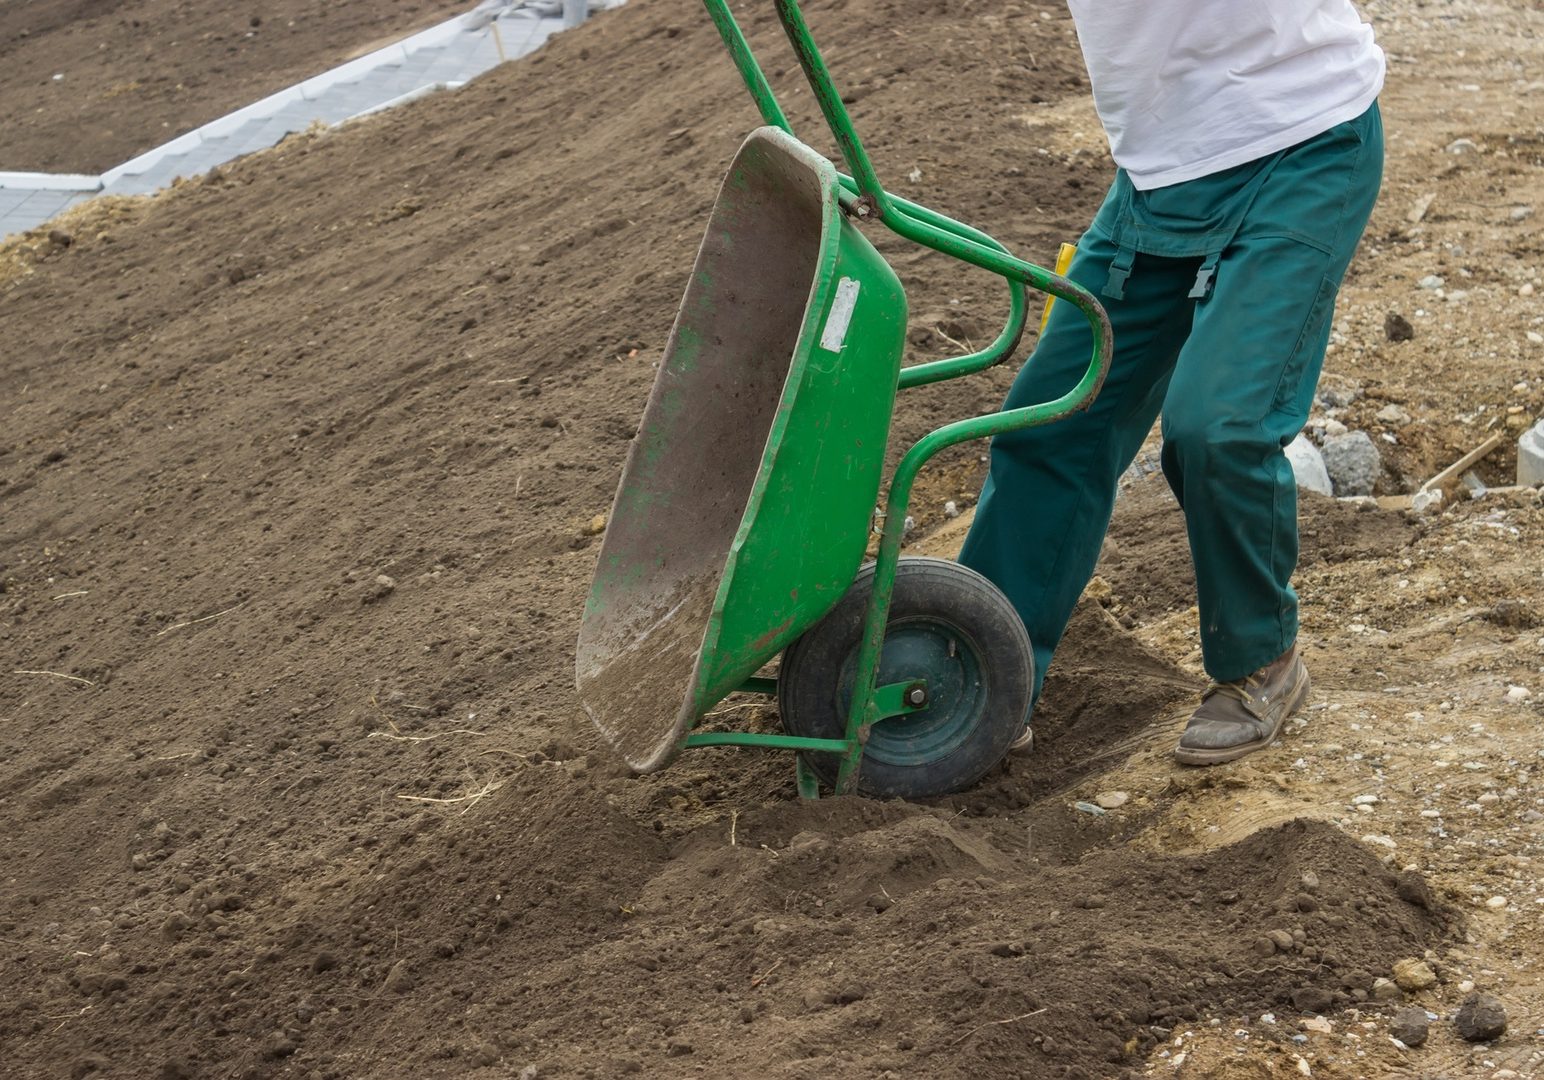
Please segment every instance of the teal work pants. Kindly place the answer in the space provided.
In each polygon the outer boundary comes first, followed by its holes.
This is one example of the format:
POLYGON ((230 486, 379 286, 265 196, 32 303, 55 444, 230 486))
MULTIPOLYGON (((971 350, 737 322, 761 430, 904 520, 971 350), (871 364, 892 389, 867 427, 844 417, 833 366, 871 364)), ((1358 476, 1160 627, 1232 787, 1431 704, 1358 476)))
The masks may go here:
MULTIPOLYGON (((991 445, 989 474, 959 560, 1001 587, 1023 618, 1035 650, 1035 698, 1077 600, 1095 568, 1122 475, 1161 414, 1162 470, 1184 512, 1195 571, 1204 663, 1212 678, 1227 682, 1256 671, 1286 651, 1297 636, 1297 597, 1290 584, 1298 553, 1295 481, 1283 450, 1306 422, 1329 336, 1336 293, 1376 198, 1382 170, 1382 131, 1376 104, 1366 114, 1258 163, 1152 192, 1133 192, 1122 175, 1078 249, 1067 275, 1102 298, 1114 329, 1114 354, 1108 377, 1092 407, 1065 420, 1000 436, 991 445)), ((1087 323, 1071 304, 1057 303, 1038 345, 1011 387, 1006 409, 1052 400, 1071 389, 1086 368, 1091 347, 1087 323)))

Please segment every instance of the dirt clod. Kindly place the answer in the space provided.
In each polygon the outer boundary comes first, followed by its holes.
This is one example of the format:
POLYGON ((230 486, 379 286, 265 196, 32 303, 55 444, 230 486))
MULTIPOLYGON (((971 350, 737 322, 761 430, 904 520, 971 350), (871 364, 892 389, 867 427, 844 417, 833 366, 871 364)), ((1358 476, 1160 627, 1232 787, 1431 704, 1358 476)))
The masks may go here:
POLYGON ((1393 969, 1393 979, 1400 989, 1408 993, 1420 992, 1436 985, 1438 980, 1436 974, 1426 962, 1412 958, 1405 958, 1395 962, 1393 969))
POLYGON ((1506 1032, 1508 1021, 1507 1010, 1502 1002, 1493 995, 1478 992, 1474 992, 1465 997, 1454 1018, 1456 1030, 1463 1039, 1473 1042, 1491 1041, 1501 1037, 1506 1032))

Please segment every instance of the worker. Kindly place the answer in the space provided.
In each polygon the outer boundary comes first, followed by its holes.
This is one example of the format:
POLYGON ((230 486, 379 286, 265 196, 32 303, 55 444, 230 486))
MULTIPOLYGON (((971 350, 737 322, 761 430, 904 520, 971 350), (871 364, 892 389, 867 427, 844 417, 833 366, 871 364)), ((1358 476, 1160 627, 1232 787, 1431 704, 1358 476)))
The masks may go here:
MULTIPOLYGON (((1290 583, 1298 555, 1295 477, 1283 450, 1306 422, 1331 330, 1336 294, 1374 204, 1382 173, 1382 129, 1377 103, 1385 72, 1384 55, 1349 0, 1251 0, 1247 3, 1208 3, 1203 0, 1068 0, 1117 171, 1112 186, 1079 246, 1067 276, 1101 298, 1113 326, 1114 352, 1108 376, 1092 407, 1063 421, 998 436, 991 445, 989 472, 959 560, 996 583, 1019 611, 1034 646, 1036 701, 1054 651, 1096 563, 1122 475, 1161 416, 1161 468, 1184 513, 1196 580, 1203 662, 1210 681, 1177 743, 1176 759, 1195 766, 1230 761, 1269 745, 1308 695, 1309 679, 1298 645, 1298 599, 1290 583)), ((1010 389, 1007 409, 1049 401, 1072 389, 1087 367, 1089 328, 1076 307, 1057 303, 1035 350, 1010 389)), ((1017 750, 1033 739, 1027 722, 1017 750)))

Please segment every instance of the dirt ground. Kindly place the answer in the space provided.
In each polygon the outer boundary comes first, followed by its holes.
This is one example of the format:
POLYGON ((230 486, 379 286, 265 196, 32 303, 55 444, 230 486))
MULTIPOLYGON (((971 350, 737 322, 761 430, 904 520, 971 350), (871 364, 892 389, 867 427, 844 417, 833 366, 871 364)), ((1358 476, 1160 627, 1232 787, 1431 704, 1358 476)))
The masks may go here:
POLYGON ((8 0, 0 6, 0 67, 5 106, 0 112, 0 170, 99 173, 226 113, 469 8, 462 0, 283 0, 261 4, 189 3, 178 0, 8 0))
MULTIPOLYGON (((454 93, 275 148, 149 199, 98 201, 0 253, 0 1033, 14 1077, 1118 1077, 1519 1077, 1544 1067, 1543 859, 1544 511, 1537 489, 1449 496, 1424 515, 1305 496, 1300 590, 1314 697, 1277 746, 1232 766, 1186 771, 1168 754, 1202 682, 1182 518, 1154 474, 1126 482, 1098 574, 1050 673, 1033 758, 1004 765, 974 790, 928 803, 796 799, 788 759, 745 751, 695 750, 658 775, 632 779, 599 747, 572 694, 573 643, 605 513, 724 165, 756 118, 700 7, 688 0, 637 0, 454 93), (1471 989, 1498 996, 1510 1022, 1497 1041, 1463 1042, 1452 1017, 1471 989), (1392 1041, 1394 1011, 1412 1004, 1435 1016, 1423 1047, 1392 1041), (1419 959, 1435 981, 1403 992, 1378 982, 1419 959)), ((1386 191, 1344 292, 1314 431, 1335 421, 1373 433, 1386 461, 1379 494, 1408 493, 1495 430, 1514 436, 1544 410, 1540 208, 1544 185, 1536 4, 1389 0, 1364 5, 1390 55, 1386 191), (1389 313, 1408 319, 1414 336, 1390 341, 1389 313)), ((1090 217, 1110 173, 1065 10, 1053 4, 855 0, 811 4, 810 19, 890 187, 991 231, 1017 253, 1045 260, 1090 217)), ((911 296, 910 361, 989 338, 1005 305, 989 277, 881 237, 911 296)), ((982 472, 981 446, 949 452, 919 486, 915 551, 952 551, 982 472)), ((1012 372, 998 371, 904 396, 895 444, 999 401, 1012 372)), ((766 4, 743 14, 798 130, 824 149, 766 4)), ((772 710, 733 699, 722 716, 771 729, 772 710)), ((1511 483, 1506 446, 1477 468, 1489 486, 1511 483)), ((229 22, 249 13, 210 0, 196 16, 229 22)))

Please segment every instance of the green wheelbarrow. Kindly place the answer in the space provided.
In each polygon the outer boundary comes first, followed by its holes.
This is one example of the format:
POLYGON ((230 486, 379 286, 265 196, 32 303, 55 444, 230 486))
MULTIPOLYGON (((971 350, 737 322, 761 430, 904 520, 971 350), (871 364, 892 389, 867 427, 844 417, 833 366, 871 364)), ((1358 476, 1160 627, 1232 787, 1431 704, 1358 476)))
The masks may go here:
POLYGON ((1001 592, 974 572, 946 560, 899 557, 914 477, 929 458, 948 446, 1058 419, 1092 401, 1108 368, 1112 337, 1105 313, 1090 293, 1055 273, 1011 257, 994 239, 882 190, 794 0, 776 0, 776 9, 853 176, 797 141, 724 0, 704 1, 766 122, 743 143, 723 183, 618 489, 582 621, 575 667, 580 702, 605 739, 638 773, 659 770, 685 748, 717 744, 796 750, 799 793, 813 799, 823 784, 839 793, 919 798, 968 788, 997 763, 1026 723, 1034 664, 1023 623, 1001 592), (877 559, 864 565, 897 390, 979 371, 1013 354, 1027 319, 1027 286, 1077 305, 1092 326, 1089 368, 1076 386, 1056 401, 949 423, 914 444, 890 476, 877 559), (981 352, 902 369, 907 301, 898 279, 858 226, 874 219, 909 239, 1001 275, 1008 285, 1011 312, 1001 335, 981 352), (697 729, 712 707, 736 690, 775 696, 786 734, 697 729), (781 653, 775 678, 757 674, 781 653))

